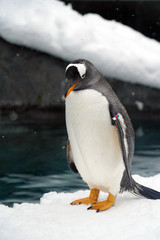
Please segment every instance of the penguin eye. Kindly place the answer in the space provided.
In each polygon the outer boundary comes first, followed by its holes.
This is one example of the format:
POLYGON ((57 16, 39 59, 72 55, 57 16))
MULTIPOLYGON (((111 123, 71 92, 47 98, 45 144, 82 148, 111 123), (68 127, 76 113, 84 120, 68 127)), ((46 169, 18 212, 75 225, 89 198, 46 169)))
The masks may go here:
POLYGON ((85 77, 85 74, 84 74, 80 77, 83 78, 85 77))

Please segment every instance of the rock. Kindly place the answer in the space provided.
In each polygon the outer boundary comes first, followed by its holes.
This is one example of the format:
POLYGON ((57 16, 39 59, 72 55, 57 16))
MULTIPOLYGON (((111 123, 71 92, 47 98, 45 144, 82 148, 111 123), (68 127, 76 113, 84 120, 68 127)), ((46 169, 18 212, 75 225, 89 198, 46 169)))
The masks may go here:
POLYGON ((61 60, 43 53, 37 51, 14 45, 8 43, 1 39, 0 40, 0 107, 2 108, 6 107, 6 108, 19 106, 28 107, 45 107, 60 106, 64 103, 62 97, 64 90, 63 90, 65 74, 64 76, 64 70, 67 64, 67 63, 61 60))
MULTIPOLYGON (((64 123, 64 101, 63 97, 64 93, 64 82, 65 76, 64 72, 68 63, 55 57, 33 50, 11 44, 1 39, 0 40, 0 106, 1 114, 7 114, 11 120, 15 120, 20 117, 33 117, 37 119, 46 120, 57 121, 59 124, 64 123)), ((113 79, 108 79, 111 85, 128 111, 131 117, 159 117, 160 107, 160 89, 152 88, 137 84, 133 84, 113 79)))
POLYGON ((151 119, 156 118, 154 119, 159 119, 160 115, 160 89, 156 88, 153 88, 138 84, 134 84, 114 79, 110 79, 109 82, 121 101, 126 108, 130 115, 132 119, 142 118, 145 119, 151 119))

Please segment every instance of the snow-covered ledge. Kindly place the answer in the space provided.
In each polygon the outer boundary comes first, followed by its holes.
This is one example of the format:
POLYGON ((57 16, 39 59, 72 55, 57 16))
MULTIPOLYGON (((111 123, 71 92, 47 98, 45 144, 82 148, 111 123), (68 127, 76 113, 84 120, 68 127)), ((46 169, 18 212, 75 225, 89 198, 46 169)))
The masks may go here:
POLYGON ((143 84, 154 87, 160 88, 160 43, 144 36, 140 33, 120 23, 114 21, 109 21, 104 19, 98 15, 94 14, 87 14, 83 16, 72 9, 71 5, 66 6, 64 3, 56 0, 39 0, 35 1, 31 0, 0 0, 0 36, 9 41, 18 45, 22 45, 48 53, 68 61, 71 61, 77 58, 85 58, 93 62, 102 73, 106 76, 114 77, 130 82, 143 84))
MULTIPOLYGON (((139 240, 143 239, 148 240, 156 240, 160 239, 160 200, 150 200, 138 197, 126 192, 118 195, 115 206, 108 210, 97 214, 94 210, 87 211, 87 206, 83 205, 75 206, 71 206, 70 203, 77 198, 88 196, 89 192, 88 190, 85 191, 80 191, 73 193, 61 193, 51 192, 43 195, 43 196, 38 204, 25 203, 21 204, 15 204, 13 208, 2 205, 0 205, 0 239, 5 240, 58 240, 62 239, 77 240, 95 240, 99 239, 126 240, 139 240)), ((137 175, 133 176, 137 181, 150 187, 160 190, 160 174, 153 177, 147 178, 143 178, 137 175)), ((107 195, 101 192, 100 199, 105 199, 107 195)))

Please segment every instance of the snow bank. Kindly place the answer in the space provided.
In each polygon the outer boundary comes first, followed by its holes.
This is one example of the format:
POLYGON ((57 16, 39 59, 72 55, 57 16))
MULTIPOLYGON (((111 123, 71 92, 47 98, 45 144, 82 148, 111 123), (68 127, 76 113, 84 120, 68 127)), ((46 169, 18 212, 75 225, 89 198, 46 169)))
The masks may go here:
POLYGON ((116 77, 124 80, 160 88, 160 44, 154 40, 148 38, 128 27, 114 21, 109 21, 104 19, 98 15, 94 14, 87 14, 83 16, 73 10, 70 5, 68 6, 61 2, 54 0, 1 0, 0 3, 0 36, 13 43, 37 49, 69 61, 79 58, 85 58, 93 62, 102 73, 106 76, 116 77))
MULTIPOLYGON (((0 205, 0 240, 58 240, 63 239, 76 240, 95 240, 99 239, 126 240, 156 240, 160 240, 160 200, 150 200, 136 197, 129 193, 118 194, 115 206, 109 210, 97 214, 94 210, 87 211, 87 206, 83 205, 75 206, 71 206, 69 203, 78 198, 88 196, 89 192, 88 190, 84 191, 80 191, 73 193, 60 193, 52 192, 45 194, 41 199, 39 204, 24 203, 22 204, 15 204, 13 208, 2 205, 0 205)), ((153 177, 147 178, 143 178, 137 175, 133 177, 141 183, 160 190, 160 174, 153 177)), ((101 193, 100 200, 105 199, 106 195, 105 193, 101 193)))

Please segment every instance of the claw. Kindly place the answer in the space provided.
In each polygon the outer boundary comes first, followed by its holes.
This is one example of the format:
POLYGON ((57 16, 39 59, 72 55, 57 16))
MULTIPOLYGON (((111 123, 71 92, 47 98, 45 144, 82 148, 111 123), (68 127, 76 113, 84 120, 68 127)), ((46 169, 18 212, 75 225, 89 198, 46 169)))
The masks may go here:
POLYGON ((80 205, 82 203, 80 202, 75 203, 75 201, 74 201, 69 204, 74 205, 80 205))
POLYGON ((92 206, 91 206, 87 208, 87 210, 91 210, 92 208, 92 206))

